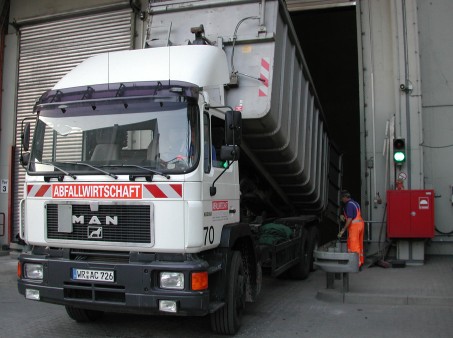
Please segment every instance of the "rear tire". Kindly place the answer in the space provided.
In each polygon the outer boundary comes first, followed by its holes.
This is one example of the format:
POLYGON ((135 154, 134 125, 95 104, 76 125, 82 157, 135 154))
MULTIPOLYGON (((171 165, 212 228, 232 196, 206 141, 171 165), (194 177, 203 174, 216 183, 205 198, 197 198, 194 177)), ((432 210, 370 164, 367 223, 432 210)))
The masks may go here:
POLYGON ((298 280, 303 280, 307 278, 310 272, 312 256, 312 253, 310 257, 310 250, 309 252, 310 247, 309 242, 309 232, 304 228, 302 232, 300 243, 300 256, 301 254, 300 260, 297 264, 288 270, 288 274, 290 278, 298 280))
POLYGON ((104 312, 100 311, 83 309, 77 308, 70 306, 65 306, 66 311, 69 317, 77 322, 89 322, 94 321, 99 319, 103 316, 104 312))
POLYGON ((246 288, 246 277, 241 254, 239 251, 233 251, 232 256, 228 280, 227 289, 226 302, 224 306, 211 315, 211 327, 214 332, 222 334, 234 335, 238 330, 241 324, 242 314, 245 308, 246 288))

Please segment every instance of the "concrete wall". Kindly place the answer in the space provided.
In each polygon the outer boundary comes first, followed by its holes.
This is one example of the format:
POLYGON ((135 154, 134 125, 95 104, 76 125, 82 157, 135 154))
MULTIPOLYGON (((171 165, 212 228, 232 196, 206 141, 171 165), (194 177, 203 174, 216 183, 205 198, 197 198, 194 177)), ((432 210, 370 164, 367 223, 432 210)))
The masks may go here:
MULTIPOLYGON (((436 228, 443 233, 453 232, 453 201, 452 197, 453 175, 453 60, 453 22, 451 18, 453 11, 453 2, 449 0, 436 0, 428 1, 418 0, 420 40, 420 52, 422 83, 422 100, 424 136, 423 141, 425 180, 427 185, 434 188, 436 193, 435 208, 435 216, 436 228)), ((452 253, 451 237, 438 233, 431 248, 432 252, 452 253)))
POLYGON ((399 85, 397 79, 397 66, 394 60, 394 40, 395 32, 392 23, 392 7, 390 1, 370 0, 364 0, 359 3, 357 12, 359 27, 358 31, 359 55, 361 102, 361 109, 362 191, 362 207, 364 219, 371 222, 369 229, 371 233, 367 237, 372 240, 372 244, 368 248, 368 255, 379 250, 377 240, 385 240, 385 225, 384 221, 386 191, 390 185, 393 178, 389 157, 389 146, 391 133, 388 127, 391 121, 395 121, 399 96, 399 85), (380 197, 383 203, 378 203, 380 197))

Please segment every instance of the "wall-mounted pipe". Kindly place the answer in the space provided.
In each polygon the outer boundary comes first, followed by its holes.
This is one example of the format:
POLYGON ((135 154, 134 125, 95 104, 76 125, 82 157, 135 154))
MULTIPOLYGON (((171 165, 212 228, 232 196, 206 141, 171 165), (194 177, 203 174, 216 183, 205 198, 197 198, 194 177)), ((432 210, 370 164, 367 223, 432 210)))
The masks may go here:
POLYGON ((261 1, 260 16, 260 26, 263 27, 264 27, 265 23, 265 2, 267 1, 263 0, 261 1))
MULTIPOLYGON (((407 25, 406 0, 402 0, 402 14, 403 36, 403 41, 404 63, 405 82, 406 88, 410 82, 409 77, 409 55, 408 57, 407 25)), ((406 106, 406 154, 407 158, 406 163, 407 172, 411 174, 411 156, 410 152, 411 146, 411 131, 410 104, 410 93, 406 92, 405 96, 406 106)), ((408 175, 407 182, 407 189, 411 190, 411 176, 413 175, 408 175)))

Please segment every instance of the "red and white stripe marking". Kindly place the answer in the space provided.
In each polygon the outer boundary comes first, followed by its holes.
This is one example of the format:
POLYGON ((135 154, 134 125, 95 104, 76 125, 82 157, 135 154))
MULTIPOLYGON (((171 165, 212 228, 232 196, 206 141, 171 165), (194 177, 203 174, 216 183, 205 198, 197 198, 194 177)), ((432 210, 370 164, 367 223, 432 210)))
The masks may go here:
POLYGON ((270 57, 266 57, 261 59, 260 75, 260 79, 262 79, 262 85, 259 86, 259 97, 268 96, 269 90, 269 86, 270 66, 270 57))
POLYGON ((182 184, 144 184, 143 197, 145 198, 182 198, 182 184))
POLYGON ((51 185, 47 184, 42 184, 44 185, 27 185, 27 196, 30 197, 46 197, 50 198, 51 196, 51 188, 50 190, 51 185))

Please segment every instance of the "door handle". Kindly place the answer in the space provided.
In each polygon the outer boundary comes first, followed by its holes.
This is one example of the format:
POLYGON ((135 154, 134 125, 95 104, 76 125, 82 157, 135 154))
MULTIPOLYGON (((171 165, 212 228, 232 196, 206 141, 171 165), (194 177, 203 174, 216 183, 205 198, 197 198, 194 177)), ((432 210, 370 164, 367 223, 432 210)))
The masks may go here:
POLYGON ((229 209, 229 213, 231 214, 235 214, 236 213, 236 209, 229 209))

